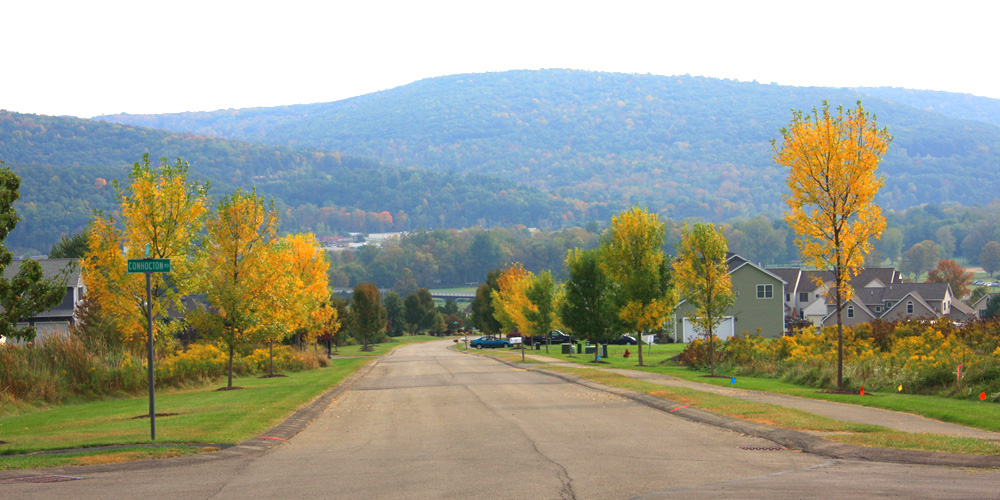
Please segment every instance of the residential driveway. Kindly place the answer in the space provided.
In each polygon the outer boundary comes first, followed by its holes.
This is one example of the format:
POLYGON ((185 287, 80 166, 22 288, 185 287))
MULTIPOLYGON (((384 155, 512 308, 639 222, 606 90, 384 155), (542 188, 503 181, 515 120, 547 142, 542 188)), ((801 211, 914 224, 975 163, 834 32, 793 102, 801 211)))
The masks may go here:
POLYGON ((234 453, 226 459, 194 461, 179 459, 156 464, 136 464, 99 472, 94 469, 60 470, 83 479, 51 484, 0 483, 0 498, 188 498, 211 499, 280 498, 357 498, 598 499, 653 498, 854 498, 871 497, 928 498, 999 498, 1000 473, 996 471, 832 460, 801 452, 777 449, 773 442, 681 418, 622 397, 542 373, 512 367, 483 356, 466 355, 447 349, 448 342, 430 342, 401 347, 385 358, 294 437, 264 452, 234 453))

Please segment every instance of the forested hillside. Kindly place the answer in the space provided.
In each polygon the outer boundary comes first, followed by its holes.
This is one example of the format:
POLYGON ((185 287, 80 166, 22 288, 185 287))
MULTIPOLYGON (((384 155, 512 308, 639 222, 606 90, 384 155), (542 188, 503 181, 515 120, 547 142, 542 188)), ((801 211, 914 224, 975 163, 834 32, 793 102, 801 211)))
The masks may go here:
POLYGON ((290 146, 307 146, 448 172, 489 172, 544 189, 565 198, 622 205, 638 202, 674 218, 700 216, 712 219, 780 213, 786 173, 772 163, 770 142, 790 120, 792 109, 810 110, 826 101, 853 107, 860 98, 895 138, 881 169, 886 181, 878 201, 885 207, 900 209, 923 203, 989 203, 1000 190, 1000 177, 992 171, 1000 161, 1000 132, 997 100, 900 89, 846 89, 790 87, 686 76, 673 77, 558 70, 457 75, 427 79, 397 88, 331 103, 165 115, 114 115, 100 119, 290 146))
POLYGON ((535 189, 516 186, 513 182, 482 174, 459 175, 385 165, 375 160, 301 148, 272 146, 72 118, 0 112, 0 159, 22 178, 21 201, 15 206, 22 220, 6 243, 16 253, 43 254, 63 235, 81 232, 91 219, 93 210, 114 209, 113 178, 125 183, 132 164, 148 151, 152 157, 182 158, 190 163, 192 180, 211 182, 213 195, 220 196, 238 187, 256 186, 261 194, 274 198, 282 213, 283 231, 311 231, 324 235, 339 231, 383 231, 443 227, 467 227, 475 225, 520 224, 545 227, 565 225, 566 221, 602 217, 604 209, 557 198, 535 189))

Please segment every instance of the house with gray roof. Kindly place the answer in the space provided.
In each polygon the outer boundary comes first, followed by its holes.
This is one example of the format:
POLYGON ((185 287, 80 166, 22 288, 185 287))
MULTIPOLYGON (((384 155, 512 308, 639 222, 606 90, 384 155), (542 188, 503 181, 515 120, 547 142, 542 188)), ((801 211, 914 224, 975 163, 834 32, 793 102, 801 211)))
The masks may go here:
MULTIPOLYGON (((877 319, 892 321, 906 319, 925 319, 932 320, 944 317, 960 323, 976 318, 976 311, 958 300, 947 283, 905 283, 900 272, 891 268, 872 268, 861 270, 850 282, 855 294, 844 306, 841 316, 842 323, 846 326, 853 326, 877 319)), ((794 268, 768 269, 782 277, 785 281, 796 285, 785 292, 785 303, 786 317, 790 323, 797 320, 818 326, 828 326, 837 324, 836 306, 827 295, 833 286, 833 274, 829 271, 807 271, 794 268)))
MULTIPOLYGON (((36 341, 42 340, 49 336, 64 333, 68 333, 70 325, 75 322, 75 313, 77 304, 81 301, 85 292, 85 287, 81 278, 79 263, 76 259, 36 259, 41 266, 45 279, 51 279, 60 276, 64 269, 70 268, 67 278, 66 293, 62 302, 58 305, 33 317, 25 319, 19 326, 34 326, 37 332, 36 341)), ((15 276, 23 262, 22 260, 15 260, 3 270, 4 278, 9 279, 15 276)))

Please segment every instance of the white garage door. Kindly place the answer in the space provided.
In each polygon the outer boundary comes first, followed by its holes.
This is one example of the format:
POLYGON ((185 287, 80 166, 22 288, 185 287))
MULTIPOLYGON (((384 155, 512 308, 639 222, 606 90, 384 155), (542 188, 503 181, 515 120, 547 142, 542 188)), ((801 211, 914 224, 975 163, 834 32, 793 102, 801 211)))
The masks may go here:
MULTIPOLYGON (((733 317, 726 317, 716 328, 714 333, 717 338, 723 340, 733 336, 735 327, 733 317)), ((702 335, 704 332, 697 328, 686 316, 683 320, 683 342, 690 342, 702 335)))

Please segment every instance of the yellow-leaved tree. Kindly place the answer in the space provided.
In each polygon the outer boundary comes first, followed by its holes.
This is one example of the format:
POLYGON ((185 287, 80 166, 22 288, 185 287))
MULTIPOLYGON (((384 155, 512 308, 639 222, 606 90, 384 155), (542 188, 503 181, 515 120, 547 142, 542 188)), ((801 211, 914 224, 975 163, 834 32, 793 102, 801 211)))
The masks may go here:
MULTIPOLYGON (((644 331, 661 328, 667 315, 671 313, 676 302, 669 283, 669 270, 663 248, 665 233, 663 224, 656 215, 636 206, 613 217, 610 226, 602 239, 601 248, 602 256, 600 265, 615 287, 620 301, 619 317, 636 330, 641 340, 644 331)), ((643 367, 642 341, 638 345, 638 364, 643 367)))
POLYGON ((292 297, 293 281, 283 272, 274 270, 283 268, 279 247, 275 246, 278 216, 272 204, 266 206, 263 199, 255 190, 246 191, 241 189, 219 201, 206 224, 208 242, 206 249, 203 291, 209 307, 190 315, 190 321, 202 334, 223 344, 228 353, 228 388, 232 389, 232 364, 235 351, 240 345, 264 339, 275 329, 274 317, 283 317, 292 297))
MULTIPOLYGON (((532 282, 533 274, 525 270, 520 263, 515 263, 502 270, 497 278, 498 289, 491 291, 491 301, 494 309, 493 314, 495 319, 501 324, 502 328, 509 332, 514 331, 520 332, 523 340, 531 329, 530 323, 525 313, 531 311, 532 305, 526 293, 532 282)), ((522 350, 524 344, 522 340, 522 350)))
POLYGON ((147 153, 132 168, 129 185, 124 187, 113 181, 120 204, 122 229, 118 228, 112 215, 97 214, 88 232, 88 251, 82 262, 82 274, 88 288, 88 295, 113 320, 125 343, 134 349, 142 346, 148 328, 146 307, 145 278, 142 273, 127 273, 126 262, 128 258, 143 258, 148 243, 151 258, 170 259, 170 273, 152 273, 151 299, 155 336, 163 329, 168 310, 184 311, 181 298, 193 292, 197 285, 199 266, 194 256, 208 208, 207 186, 188 181, 188 164, 179 158, 175 165, 162 158, 160 167, 151 166, 147 153))
MULTIPOLYGON (((277 243, 278 263, 275 267, 282 275, 279 279, 283 280, 288 299, 282 302, 283 307, 269 316, 274 325, 269 329, 268 342, 273 346, 273 341, 281 341, 291 333, 298 333, 302 342, 311 343, 316 341, 321 325, 336 321, 336 310, 328 307, 324 310, 324 305, 328 304, 330 296, 328 272, 330 265, 314 234, 293 234, 282 238, 277 243)), ((273 376, 273 362, 270 370, 273 376)))
POLYGON ((673 264, 673 277, 680 298, 692 304, 696 310, 691 322, 708 338, 711 375, 715 376, 715 362, 714 347, 715 329, 720 324, 735 301, 726 258, 727 248, 727 241, 720 228, 716 228, 713 224, 696 223, 691 230, 685 223, 677 250, 677 258, 673 264))
POLYGON ((789 168, 786 221, 796 233, 796 242, 803 260, 813 267, 832 271, 834 280, 830 295, 835 305, 838 333, 837 389, 843 392, 843 329, 841 311, 853 293, 849 281, 861 268, 866 254, 871 251, 870 239, 879 237, 885 228, 885 220, 874 198, 883 183, 876 170, 892 139, 886 129, 878 129, 874 115, 865 112, 859 100, 857 110, 845 110, 840 106, 833 115, 827 102, 810 116, 795 110, 790 126, 781 129, 782 141, 780 147, 772 140, 776 163, 789 168))

